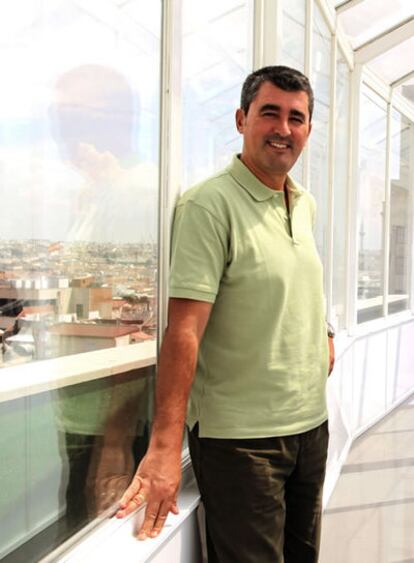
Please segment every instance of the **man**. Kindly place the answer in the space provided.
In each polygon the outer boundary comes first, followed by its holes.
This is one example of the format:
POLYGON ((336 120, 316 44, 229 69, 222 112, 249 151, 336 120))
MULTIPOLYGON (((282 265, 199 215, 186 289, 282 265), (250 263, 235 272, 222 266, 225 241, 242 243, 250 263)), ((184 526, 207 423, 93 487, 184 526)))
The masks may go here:
POLYGON ((328 439, 325 387, 329 369, 328 339, 324 315, 322 269, 312 234, 315 210, 313 198, 287 176, 307 142, 311 129, 313 94, 306 76, 288 67, 265 67, 248 76, 242 88, 241 107, 236 113, 236 127, 243 136, 243 149, 227 169, 185 193, 177 206, 173 234, 170 292, 169 323, 161 350, 156 396, 156 412, 149 449, 121 503, 120 518, 147 501, 145 520, 138 538, 158 536, 169 511, 177 513, 176 497, 180 476, 182 435, 185 419, 190 430, 189 441, 193 464, 206 512, 209 563, 305 563, 318 561, 322 490, 328 439))

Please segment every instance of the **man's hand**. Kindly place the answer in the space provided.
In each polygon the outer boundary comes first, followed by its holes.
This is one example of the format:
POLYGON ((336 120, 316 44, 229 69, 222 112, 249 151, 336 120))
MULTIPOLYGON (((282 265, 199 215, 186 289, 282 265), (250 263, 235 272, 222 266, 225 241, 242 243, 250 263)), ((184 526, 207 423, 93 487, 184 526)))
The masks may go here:
POLYGON ((178 513, 177 494, 181 477, 181 453, 183 433, 188 399, 194 376, 199 345, 212 308, 211 303, 185 299, 171 298, 169 302, 169 321, 161 349, 156 384, 155 413, 148 451, 141 462, 131 484, 122 497, 117 517, 121 518, 129 514, 142 504, 147 503, 144 522, 139 531, 138 538, 156 537, 163 527, 169 512, 178 513))
POLYGON ((154 452, 148 451, 142 460, 130 485, 122 497, 120 503, 120 509, 115 516, 123 518, 147 502, 144 521, 139 531, 138 539, 144 540, 148 537, 156 538, 164 526, 169 512, 178 515, 177 494, 181 478, 181 455, 173 457, 166 452, 154 452))
POLYGON ((328 337, 329 355, 329 369, 328 376, 330 375, 333 370, 335 361, 335 353, 334 342, 334 338, 330 337, 328 337))

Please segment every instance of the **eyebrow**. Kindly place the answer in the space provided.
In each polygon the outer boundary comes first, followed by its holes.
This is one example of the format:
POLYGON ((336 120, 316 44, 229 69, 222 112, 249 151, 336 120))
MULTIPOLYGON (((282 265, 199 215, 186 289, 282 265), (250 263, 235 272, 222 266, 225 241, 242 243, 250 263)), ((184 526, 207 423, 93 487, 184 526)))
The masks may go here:
MULTIPOLYGON (((282 109, 279 105, 273 104, 263 104, 265 105, 261 106, 260 111, 262 113, 268 111, 274 111, 278 112, 282 109)), ((306 115, 302 112, 298 110, 294 109, 293 109, 288 113, 293 116, 297 116, 302 118, 306 121, 306 115)))

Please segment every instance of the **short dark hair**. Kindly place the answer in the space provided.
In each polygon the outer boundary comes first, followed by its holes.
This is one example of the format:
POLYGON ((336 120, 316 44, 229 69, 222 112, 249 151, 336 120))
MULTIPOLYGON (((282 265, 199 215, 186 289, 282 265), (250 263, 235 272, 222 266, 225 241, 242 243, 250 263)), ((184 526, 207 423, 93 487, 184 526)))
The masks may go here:
POLYGON ((244 82, 241 93, 241 109, 247 114, 251 103, 255 98, 261 85, 265 82, 269 82, 280 89, 287 91, 303 91, 307 93, 308 99, 309 118, 311 121, 314 104, 314 96, 312 88, 307 77, 299 71, 295 69, 285 66, 280 65, 276 66, 269 66, 263 67, 255 71, 248 75, 244 82))

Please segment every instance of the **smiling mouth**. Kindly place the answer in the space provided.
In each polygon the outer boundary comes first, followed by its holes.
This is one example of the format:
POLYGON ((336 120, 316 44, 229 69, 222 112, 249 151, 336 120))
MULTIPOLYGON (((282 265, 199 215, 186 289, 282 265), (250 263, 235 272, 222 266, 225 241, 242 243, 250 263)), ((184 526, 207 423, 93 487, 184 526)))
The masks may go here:
POLYGON ((286 143, 273 141, 268 141, 268 144, 272 147, 278 149, 286 149, 290 148, 290 145, 286 143))

